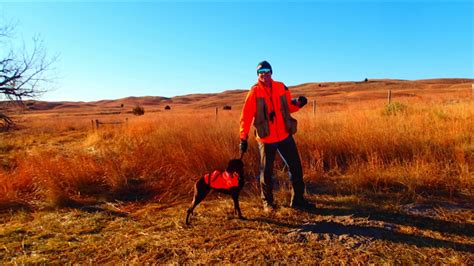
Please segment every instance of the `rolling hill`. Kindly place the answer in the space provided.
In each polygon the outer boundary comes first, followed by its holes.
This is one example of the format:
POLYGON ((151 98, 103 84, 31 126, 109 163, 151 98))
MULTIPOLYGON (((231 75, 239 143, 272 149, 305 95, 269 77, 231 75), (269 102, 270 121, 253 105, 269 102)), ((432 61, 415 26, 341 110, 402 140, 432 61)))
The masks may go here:
MULTIPOLYGON (((474 79, 457 78, 459 79, 437 79, 415 80, 381 79, 362 81, 330 82, 312 82, 289 87, 293 96, 305 95, 311 101, 316 99, 318 106, 335 106, 348 104, 352 102, 359 102, 386 99, 388 90, 392 90, 392 95, 397 98, 430 100, 457 97, 468 97, 472 95, 471 87, 474 83, 474 79)), ((127 110, 134 106, 139 105, 154 109, 162 109, 167 105, 178 108, 220 108, 225 105, 240 107, 243 103, 248 89, 227 90, 219 93, 191 94, 178 96, 169 98, 157 96, 129 97, 112 100, 103 100, 91 102, 56 102, 38 101, 30 100, 25 102, 29 111, 77 112, 87 110, 103 111, 107 110, 112 111, 124 108, 127 110)))

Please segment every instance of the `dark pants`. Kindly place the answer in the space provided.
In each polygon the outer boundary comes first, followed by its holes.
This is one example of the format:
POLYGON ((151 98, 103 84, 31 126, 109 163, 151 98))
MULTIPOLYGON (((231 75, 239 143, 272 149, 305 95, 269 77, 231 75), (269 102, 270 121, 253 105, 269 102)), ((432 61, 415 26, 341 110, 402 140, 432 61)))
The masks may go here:
POLYGON ((272 184, 273 166, 277 150, 285 163, 289 168, 289 176, 292 183, 292 202, 302 200, 304 196, 305 185, 303 179, 303 173, 300 159, 296 144, 291 134, 288 138, 276 143, 267 144, 259 142, 260 160, 260 175, 261 197, 264 203, 271 204, 273 203, 273 182, 272 184))

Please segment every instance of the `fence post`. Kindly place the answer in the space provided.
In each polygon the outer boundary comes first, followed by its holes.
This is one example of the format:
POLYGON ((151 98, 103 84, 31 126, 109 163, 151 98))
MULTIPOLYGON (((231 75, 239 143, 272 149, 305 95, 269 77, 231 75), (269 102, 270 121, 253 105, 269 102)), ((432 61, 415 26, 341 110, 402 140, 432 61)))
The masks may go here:
POLYGON ((215 118, 217 122, 218 116, 218 107, 216 107, 215 110, 215 118))
POLYGON ((391 102, 392 96, 391 90, 389 90, 388 93, 388 104, 392 103, 391 102))
POLYGON ((313 100, 313 116, 315 116, 316 112, 316 100, 313 100))
POLYGON ((95 129, 94 124, 94 120, 91 120, 92 126, 93 131, 95 129))
POLYGON ((470 85, 472 86, 471 94, 471 97, 474 101, 474 83, 470 85))
POLYGON ((97 130, 99 127, 99 120, 97 119, 95 120, 96 126, 97 130))

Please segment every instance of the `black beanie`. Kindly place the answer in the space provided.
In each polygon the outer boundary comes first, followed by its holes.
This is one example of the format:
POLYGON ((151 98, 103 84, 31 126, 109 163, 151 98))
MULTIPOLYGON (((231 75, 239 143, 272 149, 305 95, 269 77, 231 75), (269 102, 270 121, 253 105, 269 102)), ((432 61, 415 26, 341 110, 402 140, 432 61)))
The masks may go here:
POLYGON ((266 69, 264 68, 270 69, 270 73, 272 73, 272 68, 270 64, 266 61, 263 61, 259 63, 257 67, 257 73, 258 75, 258 70, 261 69, 266 69))

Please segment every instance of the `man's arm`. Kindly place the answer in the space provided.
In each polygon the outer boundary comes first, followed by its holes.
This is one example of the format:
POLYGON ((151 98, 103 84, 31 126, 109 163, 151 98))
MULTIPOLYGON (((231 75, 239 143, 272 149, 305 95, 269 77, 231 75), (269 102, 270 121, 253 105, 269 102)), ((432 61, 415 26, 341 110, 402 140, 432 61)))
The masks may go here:
POLYGON ((252 88, 248 93, 241 113, 240 120, 240 129, 239 133, 241 141, 242 140, 247 140, 251 125, 255 116, 256 108, 256 99, 254 89, 252 88))
POLYGON ((290 113, 292 113, 298 111, 300 108, 299 101, 298 103, 297 99, 292 99, 291 97, 291 93, 289 89, 285 86, 285 92, 287 101, 289 104, 288 103, 290 113))

